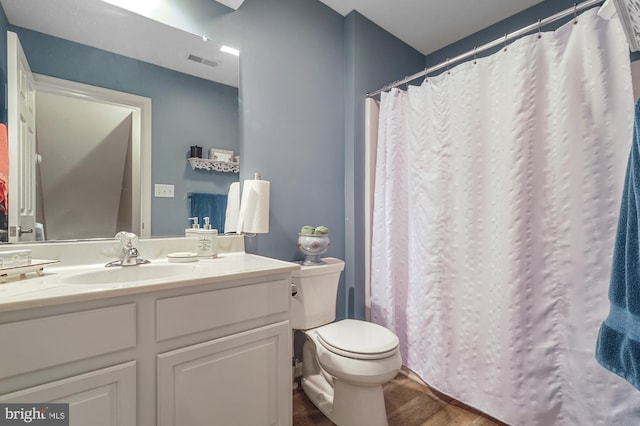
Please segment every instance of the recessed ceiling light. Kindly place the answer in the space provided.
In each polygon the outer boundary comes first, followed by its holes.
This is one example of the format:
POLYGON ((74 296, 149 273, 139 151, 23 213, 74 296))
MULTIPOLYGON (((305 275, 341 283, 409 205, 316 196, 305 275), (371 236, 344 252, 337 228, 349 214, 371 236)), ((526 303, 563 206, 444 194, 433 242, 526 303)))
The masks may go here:
POLYGON ((240 53, 239 50, 232 48, 228 46, 223 45, 222 47, 221 45, 220 51, 231 54, 237 56, 239 56, 240 53))
POLYGON ((225 5, 235 10, 239 10, 238 9, 242 4, 245 1, 243 0, 215 0, 218 1, 220 3, 225 5))
POLYGON ((128 0, 102 0, 105 2, 141 15, 146 16, 152 11, 156 9, 159 6, 160 0, 138 0, 134 1, 128 0))

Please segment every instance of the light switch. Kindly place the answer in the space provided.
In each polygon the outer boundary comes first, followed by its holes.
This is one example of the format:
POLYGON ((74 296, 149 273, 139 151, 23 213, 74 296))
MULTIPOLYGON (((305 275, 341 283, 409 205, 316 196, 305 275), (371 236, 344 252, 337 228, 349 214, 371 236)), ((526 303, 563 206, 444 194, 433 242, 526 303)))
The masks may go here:
POLYGON ((155 197, 175 198, 174 197, 174 185, 166 184, 155 184, 154 189, 154 193, 155 197))

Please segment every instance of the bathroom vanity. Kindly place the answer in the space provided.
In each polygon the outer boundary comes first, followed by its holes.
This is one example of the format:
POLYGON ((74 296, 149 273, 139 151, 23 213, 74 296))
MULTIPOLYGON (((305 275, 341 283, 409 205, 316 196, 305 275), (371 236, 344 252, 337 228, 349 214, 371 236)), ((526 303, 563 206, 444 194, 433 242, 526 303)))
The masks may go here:
POLYGON ((289 320, 291 274, 299 265, 239 252, 220 253, 218 258, 183 264, 167 263, 164 249, 146 249, 157 255, 149 265, 125 267, 111 273, 101 261, 109 258, 110 248, 94 251, 104 258, 97 263, 68 264, 47 268, 43 276, 11 281, 0 286, 0 402, 64 402, 70 404, 70 424, 75 426, 92 425, 291 425, 291 330, 289 320))

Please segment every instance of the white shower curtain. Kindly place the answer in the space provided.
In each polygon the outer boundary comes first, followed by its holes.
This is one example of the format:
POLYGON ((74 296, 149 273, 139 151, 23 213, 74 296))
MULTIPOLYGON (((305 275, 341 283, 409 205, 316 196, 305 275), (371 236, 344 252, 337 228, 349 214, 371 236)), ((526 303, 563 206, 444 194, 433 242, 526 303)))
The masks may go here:
POLYGON ((372 249, 371 318, 399 335, 404 363, 434 388, 512 425, 640 425, 640 392, 598 365, 594 357, 598 328, 608 312, 607 294, 613 246, 625 169, 632 137, 633 105, 628 46, 618 21, 602 21, 592 9, 556 31, 525 37, 487 58, 465 63, 406 91, 396 89, 382 95, 376 168, 372 249))

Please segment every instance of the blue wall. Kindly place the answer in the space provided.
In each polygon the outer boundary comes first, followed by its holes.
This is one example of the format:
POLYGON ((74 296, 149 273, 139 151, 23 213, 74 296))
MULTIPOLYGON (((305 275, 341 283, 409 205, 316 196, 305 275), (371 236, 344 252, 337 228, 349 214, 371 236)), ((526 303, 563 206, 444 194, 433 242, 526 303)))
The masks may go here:
POLYGON ((238 174, 193 170, 186 160, 190 145, 196 144, 208 148, 213 147, 238 151, 239 130, 238 89, 180 73, 150 64, 21 28, 11 27, 18 35, 33 72, 92 85, 131 93, 152 98, 152 183, 166 183, 175 185, 175 198, 152 198, 152 235, 183 235, 188 224, 189 210, 188 192, 227 193, 230 183, 238 180, 238 174))
POLYGON ((301 0, 248 0, 232 15, 241 53, 241 85, 242 127, 241 149, 243 161, 241 174, 243 178, 250 178, 255 171, 271 182, 270 233, 246 240, 249 251, 286 260, 295 260, 301 258, 296 246, 297 234, 303 225, 326 225, 330 230, 331 246, 326 255, 344 258, 344 145, 345 85, 344 80, 343 17, 317 1, 301 0))

